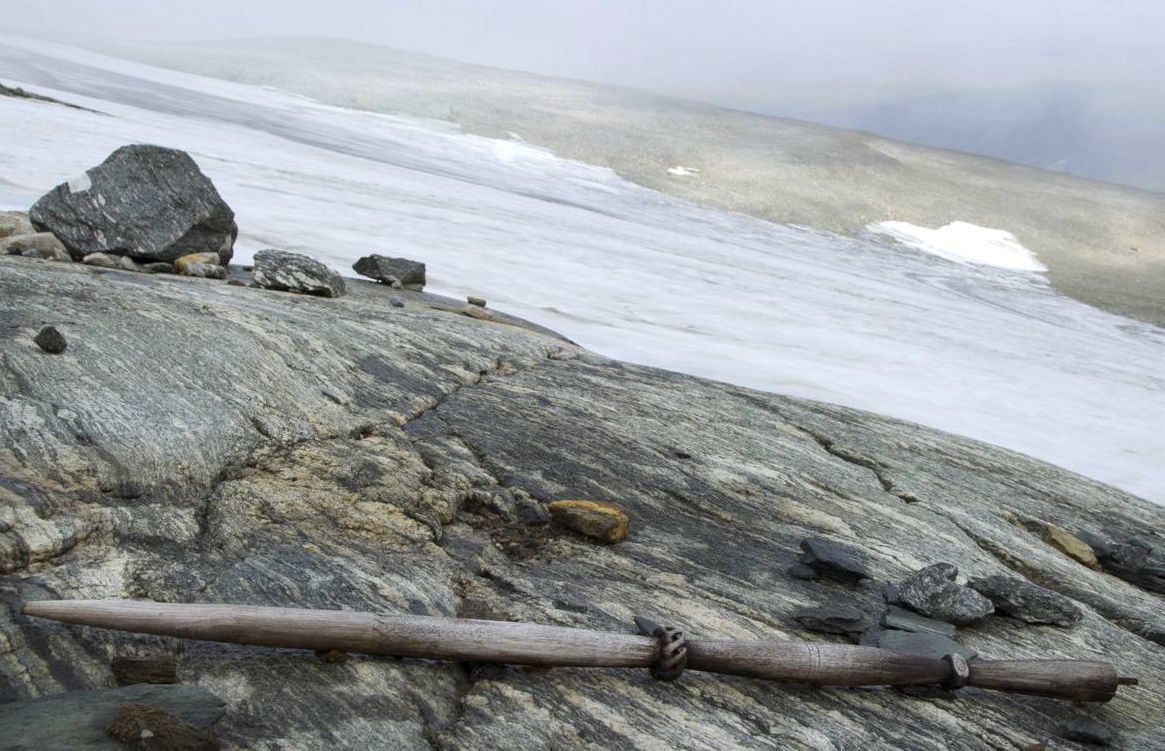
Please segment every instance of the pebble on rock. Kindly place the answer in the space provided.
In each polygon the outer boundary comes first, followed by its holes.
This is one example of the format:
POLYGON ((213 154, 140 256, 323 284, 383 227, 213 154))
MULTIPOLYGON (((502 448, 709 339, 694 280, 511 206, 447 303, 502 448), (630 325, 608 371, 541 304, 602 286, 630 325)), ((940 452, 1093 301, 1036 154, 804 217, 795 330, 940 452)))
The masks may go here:
POLYGON ((1048 524, 1044 531, 1043 539, 1053 547, 1082 564, 1094 569, 1101 569, 1100 564, 1092 547, 1075 535, 1053 524, 1048 524))
POLYGON ((45 326, 34 338, 34 342, 44 351, 51 354, 59 354, 65 351, 67 347, 67 341, 61 332, 53 326, 45 326))
POLYGON ((554 520, 564 526, 589 537, 611 544, 622 542, 629 534, 629 516, 620 506, 609 503, 585 500, 561 500, 547 504, 546 509, 554 520))
POLYGON ((474 305, 480 307, 486 307, 487 302, 484 298, 473 296, 467 296, 467 304, 474 305))
POLYGON ((131 271, 138 272, 142 272, 143 268, 131 259, 125 256, 116 255, 98 252, 86 255, 82 260, 84 264, 98 267, 131 271))
POLYGON ((65 262, 72 262, 72 258, 65 246, 51 233, 39 233, 16 235, 8 238, 0 243, 3 247, 3 253, 10 255, 19 255, 26 257, 65 262))
POLYGON ((844 605, 829 605, 816 607, 799 609, 793 615, 794 619, 803 627, 809 630, 823 633, 838 634, 855 634, 864 631, 869 624, 864 613, 856 608, 844 605))
POLYGON ((220 265, 220 257, 218 253, 203 252, 198 252, 185 255, 178 258, 173 262, 175 270, 181 274, 187 274, 186 270, 188 266, 198 264, 205 264, 220 265))
POLYGON ((814 537, 802 540, 800 544, 803 552, 799 557, 801 563, 814 569, 823 575, 845 583, 858 583, 870 575, 859 554, 851 548, 822 538, 814 537))
POLYGON ((209 263, 188 263, 183 268, 181 273, 186 276, 199 278, 222 279, 226 277, 227 271, 225 267, 217 264, 209 263))
POLYGON ((1015 577, 997 575, 973 580, 969 583, 971 587, 992 601, 997 611, 1033 624, 1050 624, 1062 626, 1072 626, 1079 622, 1083 613, 1070 599, 1052 591, 1015 577))
POLYGON ((951 563, 937 563, 916 572, 900 583, 899 588, 901 599, 908 607, 924 615, 958 625, 972 624, 994 612, 994 604, 977 592, 954 582, 959 569, 951 563))
POLYGON ((389 301, 391 306, 398 308, 402 308, 406 306, 401 299, 397 297, 392 297, 389 301))

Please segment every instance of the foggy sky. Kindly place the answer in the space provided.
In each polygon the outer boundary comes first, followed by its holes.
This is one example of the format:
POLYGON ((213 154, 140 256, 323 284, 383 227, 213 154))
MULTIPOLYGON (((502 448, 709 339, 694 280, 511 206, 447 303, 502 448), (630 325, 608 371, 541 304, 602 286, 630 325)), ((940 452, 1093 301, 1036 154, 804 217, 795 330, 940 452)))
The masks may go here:
POLYGON ((195 4, 155 0, 0 0, 9 11, 0 15, 0 28, 37 35, 74 34, 157 40, 203 40, 278 34, 322 35, 368 41, 472 62, 556 75, 627 84, 684 95, 717 98, 717 93, 769 86, 935 80, 992 86, 1067 78, 1139 80, 1165 78, 1165 1, 1140 0, 771 0, 333 0, 324 3, 299 0, 201 0, 195 4))

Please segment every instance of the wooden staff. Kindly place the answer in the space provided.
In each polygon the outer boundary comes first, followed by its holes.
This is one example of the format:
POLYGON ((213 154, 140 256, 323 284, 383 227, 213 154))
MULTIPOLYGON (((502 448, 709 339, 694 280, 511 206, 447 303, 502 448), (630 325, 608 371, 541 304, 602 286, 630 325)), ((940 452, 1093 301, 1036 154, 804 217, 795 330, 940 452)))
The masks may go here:
POLYGON ((22 608, 25 614, 65 622, 135 632, 248 645, 357 652, 402 657, 547 666, 600 667, 652 667, 654 675, 671 641, 672 658, 685 658, 688 669, 817 685, 892 686, 938 684, 950 687, 971 686, 1081 701, 1104 702, 1113 698, 1119 685, 1135 685, 1138 679, 1120 676, 1110 663, 1078 660, 964 661, 956 656, 937 658, 866 647, 757 640, 686 640, 673 629, 662 629, 642 619, 639 625, 654 636, 623 634, 537 624, 356 612, 206 604, 175 604, 114 600, 31 601, 22 608))

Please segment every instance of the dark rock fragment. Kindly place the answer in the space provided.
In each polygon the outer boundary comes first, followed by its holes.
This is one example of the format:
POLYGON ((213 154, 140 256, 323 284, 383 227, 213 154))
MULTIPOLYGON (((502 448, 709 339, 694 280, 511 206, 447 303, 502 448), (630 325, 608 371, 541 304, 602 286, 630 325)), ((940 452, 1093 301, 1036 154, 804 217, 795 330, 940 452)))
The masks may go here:
POLYGON ((913 632, 894 630, 878 630, 863 639, 860 643, 867 646, 875 646, 897 652, 939 657, 949 654, 959 654, 969 660, 978 654, 973 650, 941 634, 922 632, 913 632))
POLYGON ((34 226, 57 236, 77 259, 97 252, 128 256, 140 261, 170 261, 193 252, 215 252, 224 264, 230 260, 237 231, 233 212, 188 154, 182 151, 149 145, 131 145, 117 149, 103 163, 58 186, 37 201, 29 215, 34 226))
POLYGON ((352 267, 358 274, 395 287, 402 287, 413 290, 422 290, 426 282, 426 267, 424 263, 402 258, 373 254, 359 259, 352 267))
POLYGON ((800 544, 803 552, 799 557, 800 562, 823 575, 845 583, 856 583, 870 576, 870 575, 859 554, 850 547, 821 538, 813 537, 802 540, 800 544))
POLYGON ((130 704, 121 709, 109 724, 107 731, 109 736, 135 749, 154 749, 170 751, 212 751, 221 747, 209 731, 196 728, 167 711, 143 704, 130 704))
POLYGON ((406 306, 401 299, 397 297, 392 297, 389 301, 393 307, 402 308, 406 306))
POLYGON ((1082 534, 1083 539, 1093 548, 1101 566, 1106 571, 1148 591, 1165 594, 1165 547, 1148 539, 1140 537, 1126 539, 1120 542, 1113 542, 1098 535, 1082 534))
POLYGON ((933 633, 953 638, 956 632, 956 627, 949 623, 929 618, 899 607, 891 606, 883 615, 880 622, 885 628, 920 633, 933 633))
POLYGON ((1108 746, 1114 738, 1113 731, 1105 724, 1092 718, 1082 716, 1074 718, 1060 727, 1061 734, 1064 738, 1081 743, 1100 746, 1108 746))
POLYGON ((1029 623, 1071 626, 1079 622, 1083 613, 1070 599, 1052 591, 1015 577, 996 575, 969 581, 970 587, 987 597, 995 606, 997 612, 1013 616, 1029 623))
POLYGON ((269 249, 256 252, 253 275, 255 281, 259 286, 270 289, 331 297, 338 297, 346 293, 346 286, 341 276, 327 266, 305 255, 269 249))
POLYGON ((114 657, 111 662, 111 669, 119 685, 129 685, 145 683, 154 684, 173 684, 178 682, 177 675, 177 662, 173 655, 154 657, 114 657))
POLYGON ((226 268, 220 265, 212 264, 188 263, 183 269, 182 274, 186 276, 201 278, 222 279, 226 277, 226 268))
POLYGON ((922 614, 958 625, 970 624, 994 612, 993 603, 979 593, 954 582, 959 569, 951 563, 938 563, 919 570, 899 584, 901 598, 908 607, 922 614))
POLYGON ((474 305, 480 307, 486 307, 487 302, 484 298, 473 296, 467 296, 467 304, 474 305))
POLYGON ((864 631, 869 624, 864 613, 854 607, 842 605, 829 605, 802 609, 794 612, 794 619, 803 627, 809 630, 823 633, 840 634, 855 634, 864 631))
POLYGON ((53 326, 45 326, 34 338, 34 342, 44 351, 51 354, 59 354, 65 351, 67 347, 67 341, 61 332, 53 326))

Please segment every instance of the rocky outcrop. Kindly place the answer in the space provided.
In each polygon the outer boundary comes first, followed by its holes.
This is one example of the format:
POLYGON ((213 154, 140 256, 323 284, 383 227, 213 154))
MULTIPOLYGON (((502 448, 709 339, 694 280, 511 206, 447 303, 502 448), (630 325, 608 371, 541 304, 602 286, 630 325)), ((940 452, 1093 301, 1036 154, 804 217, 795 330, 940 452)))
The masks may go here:
MULTIPOLYGON (((1085 566, 1042 539, 1042 524, 1112 540, 1161 539, 1165 509, 1012 452, 854 410, 767 394, 605 359, 514 319, 462 316, 460 302, 353 281, 346 296, 326 301, 172 276, 115 274, 86 266, 1 257, 0 261, 0 572, 0 699, 7 713, 26 712, 28 700, 116 686, 115 658, 174 659, 179 685, 145 688, 209 691, 226 710, 212 728, 224 746, 256 748, 884 748, 1078 748, 1060 733, 1080 712, 1068 703, 982 691, 814 689, 689 671, 676 683, 655 682, 642 670, 521 669, 368 657, 326 662, 311 652, 233 647, 75 627, 21 616, 20 603, 43 598, 137 598, 187 602, 225 602, 508 619, 634 632, 637 614, 680 627, 690 636, 845 641, 851 637, 805 631, 794 618, 804 608, 843 603, 871 615, 883 611, 885 587, 937 562, 950 562, 969 580, 1001 575, 1024 579, 1069 598, 1082 614, 1073 628, 1034 626, 995 616, 959 629, 958 643, 984 658, 1102 658, 1144 681, 1090 712, 1113 729, 1113 748, 1158 748, 1165 715, 1165 599, 1135 583, 1085 566), (552 501, 582 498, 616 501, 632 518, 628 538, 609 546, 547 522, 542 507, 552 501), (788 576, 806 538, 830 543, 863 573, 807 580, 788 576), (42 326, 56 324, 70 337, 66 352, 49 357, 31 341, 42 326)), ((890 641, 933 632, 889 630, 879 637, 890 641)), ((816 544, 811 563, 836 557, 828 545, 816 544)))
POLYGON ((0 250, 3 254, 68 262, 73 260, 64 245, 51 233, 34 233, 13 235, 0 241, 0 250))
POLYGON ((101 164, 60 185, 38 200, 28 214, 36 228, 53 233, 62 241, 76 260, 97 252, 125 256, 141 262, 172 261, 189 253, 214 252, 224 265, 231 259, 237 231, 233 212, 189 155, 182 151, 149 145, 129 145, 118 149, 101 164))
POLYGON ((346 286, 342 277, 327 266, 305 255, 269 249, 260 251, 255 254, 253 272, 255 282, 262 287, 275 290, 295 292, 326 297, 338 297, 346 293, 346 286))

